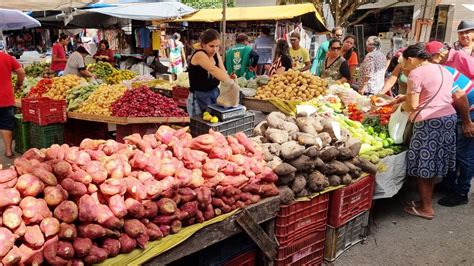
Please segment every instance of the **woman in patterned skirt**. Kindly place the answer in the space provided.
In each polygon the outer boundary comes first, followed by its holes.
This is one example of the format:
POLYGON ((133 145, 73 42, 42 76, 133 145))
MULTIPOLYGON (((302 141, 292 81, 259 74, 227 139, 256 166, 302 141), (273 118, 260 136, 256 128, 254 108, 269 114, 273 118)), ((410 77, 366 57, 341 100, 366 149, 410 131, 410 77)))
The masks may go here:
POLYGON ((451 89, 454 77, 445 69, 437 65, 428 62, 430 55, 426 52, 423 44, 416 44, 408 47, 403 53, 403 59, 402 68, 410 72, 408 78, 407 96, 402 108, 410 113, 410 119, 414 122, 413 133, 409 146, 408 155, 407 176, 417 177, 417 185, 420 198, 420 202, 413 202, 404 209, 406 213, 428 219, 435 217, 432 205, 432 197, 435 179, 445 177, 449 169, 454 169, 455 165, 456 138, 455 129, 457 117, 456 112, 452 105, 451 89))

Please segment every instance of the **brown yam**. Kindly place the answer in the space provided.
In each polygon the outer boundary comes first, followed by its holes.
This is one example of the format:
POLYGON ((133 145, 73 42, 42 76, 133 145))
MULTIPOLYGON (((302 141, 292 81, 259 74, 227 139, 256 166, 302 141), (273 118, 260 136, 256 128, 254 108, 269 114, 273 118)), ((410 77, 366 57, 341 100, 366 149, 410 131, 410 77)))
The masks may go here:
POLYGON ((278 175, 279 176, 288 175, 293 173, 297 171, 297 169, 291 165, 287 163, 281 163, 281 164, 274 169, 273 168, 274 173, 278 175))
POLYGON ((333 175, 331 174, 339 175, 341 176, 346 174, 349 172, 349 168, 343 163, 339 161, 335 160, 326 164, 327 168, 326 175, 333 175))
POLYGON ((277 185, 281 186, 291 184, 295 177, 295 172, 292 173, 288 175, 286 175, 278 176, 278 178, 277 185))
POLYGON ((305 147, 301 145, 294 141, 288 141, 290 142, 283 143, 281 146, 281 156, 283 159, 290 160, 294 159, 302 155, 305 149, 305 147))
POLYGON ((305 155, 301 155, 301 156, 295 159, 288 162, 290 164, 298 170, 296 171, 306 171, 312 169, 314 166, 312 161, 311 158, 305 155))
POLYGON ((287 186, 282 186, 278 187, 280 198, 281 203, 284 204, 288 204, 294 201, 295 197, 294 192, 287 186))
POLYGON ((323 143, 323 147, 324 147, 331 144, 332 140, 332 139, 329 133, 326 132, 322 132, 318 134, 319 138, 321 139, 323 143))
POLYGON ((341 183, 345 185, 348 185, 352 183, 352 177, 348 174, 344 174, 346 175, 342 176, 341 183))
POLYGON ((337 148, 332 146, 328 147, 327 147, 322 150, 321 151, 320 158, 325 162, 329 162, 334 160, 339 154, 339 152, 337 148))
POLYGON ((308 176, 307 180, 307 184, 310 190, 314 192, 317 192, 323 190, 327 187, 329 186, 329 181, 326 176, 325 176, 320 172, 316 170, 315 170, 308 176))
POLYGON ((299 198, 302 197, 306 197, 310 195, 311 193, 305 188, 303 189, 298 193, 295 194, 295 197, 299 198))
POLYGON ((315 122, 315 119, 312 117, 299 117, 296 119, 296 123, 300 130, 302 132, 310 134, 314 136, 316 136, 318 132, 316 128, 314 126, 313 122, 315 122))
POLYGON ((292 191, 296 194, 302 191, 305 187, 307 182, 304 176, 300 174, 301 175, 297 175, 294 180, 291 187, 292 191))
POLYGON ((274 157, 275 156, 280 156, 280 151, 281 149, 280 144, 276 143, 264 143, 266 144, 261 144, 261 146, 263 149, 264 159, 267 161, 271 161, 274 157))
POLYGON ((332 186, 339 186, 341 183, 341 178, 339 176, 335 175, 331 175, 328 177, 329 185, 332 186))
POLYGON ((306 155, 311 158, 315 158, 320 156, 320 147, 316 146, 312 145, 314 146, 309 147, 304 151, 304 155, 306 155))
POLYGON ((339 155, 337 157, 338 160, 342 161, 349 160, 354 157, 352 150, 346 147, 340 147, 339 149, 338 147, 339 155))
POLYGON ((375 175, 377 172, 377 168, 374 164, 367 160, 363 158, 358 158, 359 160, 359 164, 354 164, 359 167, 360 167, 362 171, 367 173, 375 175))
POLYGON ((306 146, 313 146, 315 145, 321 147, 322 145, 322 140, 318 137, 314 135, 307 133, 299 133, 297 136, 296 141, 300 144, 306 146))
POLYGON ((359 139, 354 138, 350 138, 346 141, 345 146, 347 147, 351 150, 352 154, 352 157, 354 157, 358 155, 360 151, 362 145, 359 139))
POLYGON ((253 135, 256 136, 263 136, 265 135, 265 131, 268 129, 268 125, 267 121, 262 121, 258 124, 257 124, 253 131, 253 135))
POLYGON ((275 143, 282 144, 288 141, 289 139, 289 135, 286 131, 273 128, 266 129, 265 136, 270 142, 275 143))

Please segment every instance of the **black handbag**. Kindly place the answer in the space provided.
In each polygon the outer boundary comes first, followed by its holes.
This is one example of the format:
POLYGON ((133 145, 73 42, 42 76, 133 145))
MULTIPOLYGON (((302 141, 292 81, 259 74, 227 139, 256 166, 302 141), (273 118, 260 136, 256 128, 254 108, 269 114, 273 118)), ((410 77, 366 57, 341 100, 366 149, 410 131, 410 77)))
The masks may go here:
POLYGON ((430 104, 439 93, 444 83, 444 76, 441 65, 438 65, 440 69, 441 75, 441 82, 440 86, 437 91, 423 107, 421 107, 414 117, 413 120, 409 120, 406 125, 403 137, 403 143, 407 145, 409 145, 411 138, 413 134, 413 127, 417 117, 421 112, 424 108, 426 108, 428 104, 430 104))

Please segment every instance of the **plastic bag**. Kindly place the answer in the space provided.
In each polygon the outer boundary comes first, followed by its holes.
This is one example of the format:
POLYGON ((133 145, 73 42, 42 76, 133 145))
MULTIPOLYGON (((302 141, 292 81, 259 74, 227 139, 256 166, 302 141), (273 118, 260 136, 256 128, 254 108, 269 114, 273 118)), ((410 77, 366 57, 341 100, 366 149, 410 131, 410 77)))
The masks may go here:
POLYGON ((396 110, 391 116, 389 121, 388 128, 390 137, 393 139, 395 144, 400 144, 404 142, 404 134, 407 124, 409 120, 410 113, 402 111, 401 108, 401 103, 398 108, 396 110))
POLYGON ((234 107, 239 105, 240 87, 233 80, 229 80, 229 81, 222 82, 219 88, 220 92, 216 102, 219 105, 226 108, 230 107, 234 107))
POLYGON ((407 152, 406 151, 399 154, 395 155, 388 156, 380 160, 379 166, 384 165, 383 169, 379 168, 377 173, 375 177, 376 181, 374 195, 373 199, 390 198, 397 194, 402 187, 404 183, 406 175, 407 160, 406 159, 407 152))

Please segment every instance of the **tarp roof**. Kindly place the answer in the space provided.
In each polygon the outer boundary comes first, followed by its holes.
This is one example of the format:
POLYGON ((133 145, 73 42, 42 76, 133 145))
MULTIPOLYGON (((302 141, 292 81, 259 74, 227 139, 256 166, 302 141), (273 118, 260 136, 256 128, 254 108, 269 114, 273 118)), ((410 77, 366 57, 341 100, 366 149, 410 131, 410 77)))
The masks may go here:
MULTIPOLYGON (((226 21, 251 21, 274 20, 285 20, 300 17, 304 26, 312 29, 318 32, 325 32, 327 29, 324 24, 321 16, 317 11, 313 4, 308 3, 304 4, 287 5, 273 6, 252 7, 230 8, 226 8, 226 21)), ((181 19, 176 21, 199 22, 218 22, 222 21, 222 9, 202 9, 197 12, 181 19)))
POLYGON ((32 11, 55 10, 60 10, 65 9, 71 7, 76 8, 83 7, 90 3, 98 2, 98 0, 15 0, 0 0, 0 8, 13 9, 21 10, 26 11, 32 11))

